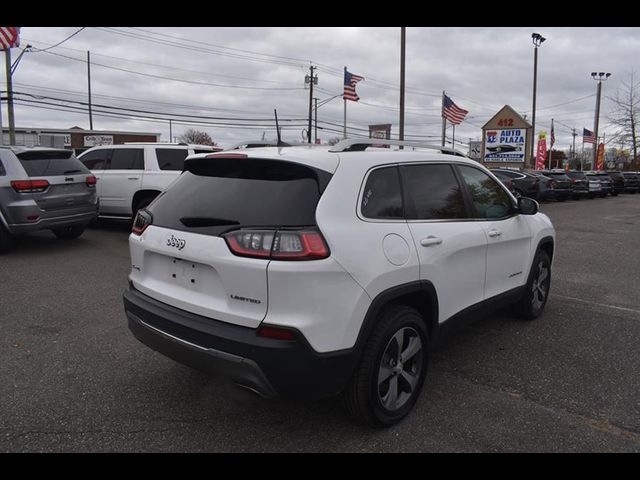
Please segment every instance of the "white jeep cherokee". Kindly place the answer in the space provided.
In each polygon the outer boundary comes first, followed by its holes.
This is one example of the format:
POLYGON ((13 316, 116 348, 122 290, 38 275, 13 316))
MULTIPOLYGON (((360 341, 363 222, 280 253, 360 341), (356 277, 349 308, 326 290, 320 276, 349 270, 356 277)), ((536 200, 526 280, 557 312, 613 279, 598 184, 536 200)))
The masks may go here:
POLYGON ((443 149, 395 150, 368 147, 385 141, 346 140, 329 149, 301 147, 259 148, 237 153, 223 152, 186 160, 185 173, 147 208, 138 212, 129 240, 132 266, 124 302, 129 328, 142 343, 190 367, 225 373, 237 383, 267 397, 280 394, 303 399, 342 394, 351 413, 372 425, 390 425, 405 417, 415 403, 426 376, 428 352, 445 329, 457 320, 478 317, 481 307, 512 303, 524 318, 533 319, 541 315, 549 294, 555 232, 550 220, 528 197, 517 200, 488 170, 476 162, 443 149))
POLYGON ((82 153, 78 158, 91 172, 97 178, 96 191, 100 201, 99 216, 105 218, 133 218, 136 212, 150 203, 153 199, 182 173, 184 161, 187 156, 205 152, 210 153, 222 150, 218 147, 199 145, 159 143, 133 143, 97 146, 82 153))

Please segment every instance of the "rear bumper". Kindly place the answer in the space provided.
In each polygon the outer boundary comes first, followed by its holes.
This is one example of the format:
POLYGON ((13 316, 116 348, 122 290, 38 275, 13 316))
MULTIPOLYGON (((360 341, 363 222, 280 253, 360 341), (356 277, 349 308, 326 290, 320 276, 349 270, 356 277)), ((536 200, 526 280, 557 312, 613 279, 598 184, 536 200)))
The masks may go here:
POLYGON ((238 326, 190 313, 160 302, 138 291, 131 286, 123 294, 124 306, 130 330, 137 339, 149 347, 178 362, 199 370, 226 375, 237 383, 267 397, 278 395, 302 399, 317 399, 338 394, 346 385, 355 366, 356 355, 354 350, 325 353, 316 353, 299 333, 297 341, 288 341, 259 337, 255 329, 238 326))
POLYGON ((77 225, 88 225, 93 219, 97 218, 97 205, 52 212, 43 211, 35 205, 31 206, 11 207, 8 212, 8 228, 11 233, 16 235, 25 234, 42 230, 77 225), (30 216, 38 217, 32 221, 26 220, 30 216))

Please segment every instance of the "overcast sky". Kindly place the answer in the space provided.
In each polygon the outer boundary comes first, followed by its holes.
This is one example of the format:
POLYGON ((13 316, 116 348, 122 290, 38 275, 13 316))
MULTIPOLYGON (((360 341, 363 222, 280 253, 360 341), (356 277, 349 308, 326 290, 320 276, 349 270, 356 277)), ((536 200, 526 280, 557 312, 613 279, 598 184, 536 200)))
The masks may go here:
MULTIPOLYGON (((194 120, 228 125, 194 126, 210 134, 220 145, 227 146, 247 138, 276 137, 271 118, 276 107, 285 139, 300 140, 308 113, 310 92, 303 87, 310 65, 318 66, 318 84, 313 94, 321 101, 342 93, 343 68, 366 79, 356 85, 360 102, 347 102, 350 133, 367 135, 368 124, 392 123, 392 137, 397 138, 399 119, 400 28, 340 27, 217 28, 88 27, 59 46, 46 51, 25 53, 14 75, 14 91, 37 96, 17 95, 16 120, 17 127, 89 128, 88 113, 56 110, 62 99, 87 102, 87 78, 86 51, 91 51, 91 86, 94 106, 93 129, 142 131, 162 133, 161 141, 169 141, 169 122, 164 114, 202 116, 194 120), (148 120, 103 116, 127 110, 110 110, 99 105, 153 112, 135 114, 161 118, 148 120), (25 100, 51 103, 29 103, 25 100), (237 126, 248 123, 251 128, 237 126)), ((640 61, 640 28, 519 27, 515 28, 465 27, 406 28, 406 64, 405 139, 439 142, 441 133, 440 98, 444 89, 456 104, 470 112, 466 120, 455 129, 456 141, 481 138, 481 126, 506 103, 531 119, 533 74, 532 31, 542 34, 547 39, 539 49, 536 130, 550 130, 551 117, 555 119, 556 146, 562 149, 570 147, 572 127, 582 134, 582 127, 593 129, 597 83, 589 76, 592 71, 613 73, 603 85, 600 127, 609 137, 614 131, 607 119, 613 103, 609 100, 640 61)), ((21 27, 21 47, 31 44, 38 49, 50 48, 82 27, 21 27)), ((324 141, 342 134, 343 102, 339 96, 318 109, 319 137, 324 141)), ((173 136, 181 134, 189 126, 173 123, 173 136)), ((3 107, 3 126, 7 126, 6 103, 3 107)), ((75 108, 86 109, 81 103, 64 103, 75 108)), ((576 138, 577 149, 581 147, 581 136, 576 138)), ((21 49, 12 49, 14 60, 21 49)), ((5 90, 4 67, 1 87, 5 90)))

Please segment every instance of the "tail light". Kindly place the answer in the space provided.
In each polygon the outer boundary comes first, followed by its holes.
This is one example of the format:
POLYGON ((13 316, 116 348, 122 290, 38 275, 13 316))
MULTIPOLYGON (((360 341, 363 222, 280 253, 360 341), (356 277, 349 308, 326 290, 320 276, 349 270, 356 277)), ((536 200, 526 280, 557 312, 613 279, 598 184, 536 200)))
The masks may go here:
POLYGON ((86 183, 87 187, 95 187, 97 180, 95 176, 94 175, 90 175, 86 177, 86 183))
POLYGON ((316 230, 252 230, 238 230, 222 235, 233 254, 240 256, 278 260, 312 260, 325 258, 329 257, 329 250, 320 232, 316 230))
POLYGON ((48 187, 50 183, 46 180, 18 180, 9 182, 16 192, 21 193, 31 193, 44 192, 48 187))
POLYGON ((270 326, 264 326, 260 327, 257 331, 258 336, 277 339, 282 340, 286 340, 291 341, 296 340, 296 334, 291 330, 283 328, 270 326))
POLYGON ((137 213, 133 223, 132 233, 139 236, 145 231, 148 226, 152 224, 153 219, 152 214, 145 210, 139 210, 137 213))

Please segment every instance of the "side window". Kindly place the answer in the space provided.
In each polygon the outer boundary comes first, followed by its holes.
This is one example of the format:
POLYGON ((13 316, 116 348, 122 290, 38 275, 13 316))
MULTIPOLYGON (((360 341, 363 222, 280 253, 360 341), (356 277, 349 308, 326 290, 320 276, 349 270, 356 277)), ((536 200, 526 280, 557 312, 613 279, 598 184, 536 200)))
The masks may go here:
POLYGON ((188 154, 188 150, 176 148, 172 149, 166 148, 156 148, 156 152, 159 168, 162 170, 177 170, 182 171, 184 166, 184 161, 188 154))
POLYGON ((451 166, 447 164, 421 164, 417 165, 406 165, 402 167, 406 188, 405 198, 406 202, 406 218, 426 220, 435 219, 455 219, 467 217, 462 191, 451 166))
POLYGON ((479 169, 473 167, 458 165, 458 168, 466 184, 478 218, 493 219, 503 218, 509 215, 513 207, 511 199, 502 187, 490 177, 479 169))
POLYGON ((144 169, 143 154, 143 150, 139 148, 130 148, 122 149, 113 149, 108 168, 112 170, 140 170, 144 169))
POLYGON ((6 175, 6 172, 2 163, 2 161, 0 161, 0 176, 2 176, 6 175))
POLYGON ((94 150, 87 153, 80 159, 83 164, 90 170, 100 170, 104 169, 106 164, 109 152, 109 149, 97 149, 99 150, 94 150))
POLYGON ((364 217, 378 219, 403 219, 403 205, 398 167, 393 167, 388 167, 380 168, 371 172, 367 179, 361 204, 361 210, 364 217))

